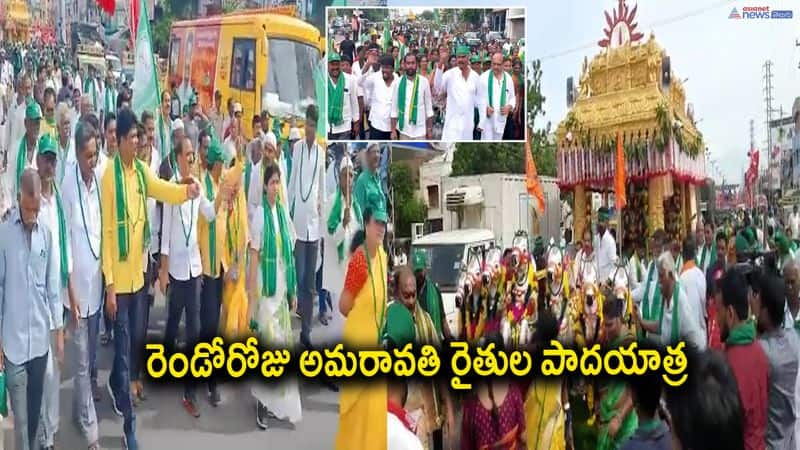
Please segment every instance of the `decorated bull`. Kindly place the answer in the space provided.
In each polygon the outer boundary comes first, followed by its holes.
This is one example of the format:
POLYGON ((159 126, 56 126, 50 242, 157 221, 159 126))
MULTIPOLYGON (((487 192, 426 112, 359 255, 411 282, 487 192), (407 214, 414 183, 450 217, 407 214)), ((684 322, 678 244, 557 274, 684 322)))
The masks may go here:
POLYGON ((532 329, 537 317, 537 311, 538 285, 535 277, 536 265, 528 250, 528 235, 523 231, 519 231, 512 242, 510 259, 507 263, 506 274, 506 297, 505 314, 501 323, 501 331, 504 342, 507 348, 518 348, 527 344, 532 336, 532 329))

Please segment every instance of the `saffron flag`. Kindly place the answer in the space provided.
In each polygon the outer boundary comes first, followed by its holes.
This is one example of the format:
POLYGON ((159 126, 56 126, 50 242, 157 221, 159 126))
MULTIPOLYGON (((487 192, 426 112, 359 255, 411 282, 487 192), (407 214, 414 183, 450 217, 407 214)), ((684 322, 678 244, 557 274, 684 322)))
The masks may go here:
POLYGON ((618 211, 625 207, 627 203, 626 196, 626 165, 621 134, 618 130, 617 137, 614 181, 615 203, 615 207, 618 211))
POLYGON ((139 0, 139 17, 135 45, 135 67, 132 88, 132 110, 139 118, 144 111, 156 112, 160 104, 160 96, 157 72, 152 43, 149 20, 144 0, 139 0))
POLYGON ((537 208, 540 214, 544 214, 545 203, 543 190, 539 181, 538 175, 535 163, 532 156, 531 140, 533 139, 533 135, 532 130, 529 130, 530 139, 526 139, 525 148, 526 172, 526 186, 528 194, 534 196, 537 201, 537 208))

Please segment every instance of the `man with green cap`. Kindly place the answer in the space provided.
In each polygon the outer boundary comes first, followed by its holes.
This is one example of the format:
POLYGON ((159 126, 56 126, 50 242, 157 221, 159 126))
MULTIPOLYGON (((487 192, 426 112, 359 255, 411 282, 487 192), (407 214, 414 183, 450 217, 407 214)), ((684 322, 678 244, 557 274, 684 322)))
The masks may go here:
MULTIPOLYGON (((57 144, 50 134, 45 134, 39 139, 36 165, 41 183, 41 199, 39 215, 40 222, 48 228, 52 237, 52 247, 58 261, 59 275, 58 295, 63 307, 76 310, 76 298, 70 278, 72 270, 72 261, 65 210, 56 181, 57 144)), ((54 438, 59 426, 60 411, 59 406, 60 374, 59 366, 63 364, 63 352, 56 351, 47 362, 48 366, 45 374, 44 391, 41 415, 41 443, 43 448, 51 448, 54 444, 54 438)), ((62 324, 51 324, 51 329, 61 341, 51 348, 63 348, 63 339, 62 324)))
POLYGON ((36 153, 42 115, 41 107, 35 101, 29 101, 25 109, 25 134, 18 142, 15 147, 8 150, 12 156, 11 164, 8 169, 14 174, 13 183, 13 197, 17 194, 21 175, 25 168, 30 167, 37 168, 37 162, 36 153))
POLYGON ((479 56, 477 55, 472 55, 470 58, 470 66, 471 68, 475 73, 480 75, 482 72, 481 60, 479 56))
POLYGON ((344 140, 349 140, 354 130, 356 136, 359 132, 360 116, 357 88, 354 78, 341 70, 341 57, 336 53, 331 53, 328 57, 328 76, 327 80, 328 104, 328 121, 329 125, 328 136, 329 141, 344 140))
POLYGON ((444 310, 441 291, 434 281, 427 277, 428 261, 426 252, 421 249, 415 249, 412 256, 412 267, 414 271, 418 293, 419 303, 429 315, 438 334, 447 340, 451 340, 452 336, 447 322, 444 310))
POLYGON ((479 76, 470 69, 468 60, 470 53, 469 48, 463 45, 456 48, 457 66, 445 71, 441 78, 441 82, 435 81, 434 85, 435 95, 446 97, 445 120, 441 140, 446 141, 473 141, 474 121, 474 110, 478 105, 478 92, 480 81, 479 76))

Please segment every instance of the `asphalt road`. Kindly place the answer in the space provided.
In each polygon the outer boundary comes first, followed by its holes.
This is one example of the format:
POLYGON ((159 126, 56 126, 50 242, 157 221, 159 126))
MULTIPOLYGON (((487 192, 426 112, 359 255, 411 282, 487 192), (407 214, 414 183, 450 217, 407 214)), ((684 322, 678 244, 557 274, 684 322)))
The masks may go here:
MULTIPOLYGON (((271 419, 268 430, 261 431, 255 423, 255 400, 251 397, 247 381, 220 385, 222 403, 214 409, 198 391, 201 416, 196 419, 188 415, 181 405, 182 386, 148 385, 145 381, 145 391, 148 399, 137 408, 137 435, 141 450, 171 450, 175 449, 208 450, 282 450, 289 449, 320 450, 333 448, 338 425, 338 395, 315 382, 302 382, 301 387, 303 418, 296 425, 271 419)), ((112 412, 106 386, 113 355, 112 346, 98 347, 99 381, 104 396, 96 405, 100 426, 100 444, 103 449, 122 449, 122 419, 112 412)), ((74 364, 70 363, 70 346, 68 345, 61 382, 61 424, 56 440, 56 449, 78 450, 87 448, 87 444, 73 421, 72 406, 74 364)), ((150 318, 149 337, 162 336, 167 318, 163 302, 158 300, 150 318)), ((335 335, 342 324, 335 322, 325 328, 316 320, 312 338, 315 343, 335 335)), ((8 417, 3 423, 5 449, 13 449, 13 421, 8 417)), ((297 335, 300 321, 292 320, 297 335)))

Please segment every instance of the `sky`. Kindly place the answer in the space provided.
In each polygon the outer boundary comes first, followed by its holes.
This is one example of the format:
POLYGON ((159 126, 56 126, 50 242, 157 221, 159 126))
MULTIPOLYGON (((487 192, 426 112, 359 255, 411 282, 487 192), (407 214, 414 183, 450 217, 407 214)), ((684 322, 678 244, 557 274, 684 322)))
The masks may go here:
MULTIPOLYGON (((773 108, 783 107, 784 115, 790 115, 793 101, 800 93, 800 48, 794 44, 800 39, 800 2, 785 0, 750 2, 723 0, 673 0, 667 1, 641 0, 636 15, 637 28, 647 39, 652 31, 657 41, 670 57, 673 73, 684 82, 687 100, 693 104, 698 126, 720 173, 709 173, 720 182, 720 175, 728 182, 740 182, 747 163, 747 152, 749 148, 749 120, 754 120, 755 143, 758 149, 766 148, 766 117, 764 95, 764 62, 772 60, 773 108), (734 6, 741 14, 743 6, 768 6, 772 9, 794 9, 794 18, 781 20, 737 20, 728 18, 734 6)), ((542 60, 542 87, 545 98, 545 116, 537 126, 551 121, 553 128, 566 116, 566 79, 571 76, 578 80, 584 56, 590 60, 601 50, 597 43, 602 38, 605 25, 604 11, 610 11, 617 6, 617 0, 560 0, 556 2, 540 1, 527 9, 526 30, 526 58, 542 60)), ((437 6, 478 7, 487 4, 471 0, 405 0, 401 2, 389 0, 389 6, 428 6, 434 2, 437 6)), ((629 0, 629 8, 638 2, 629 0)))

